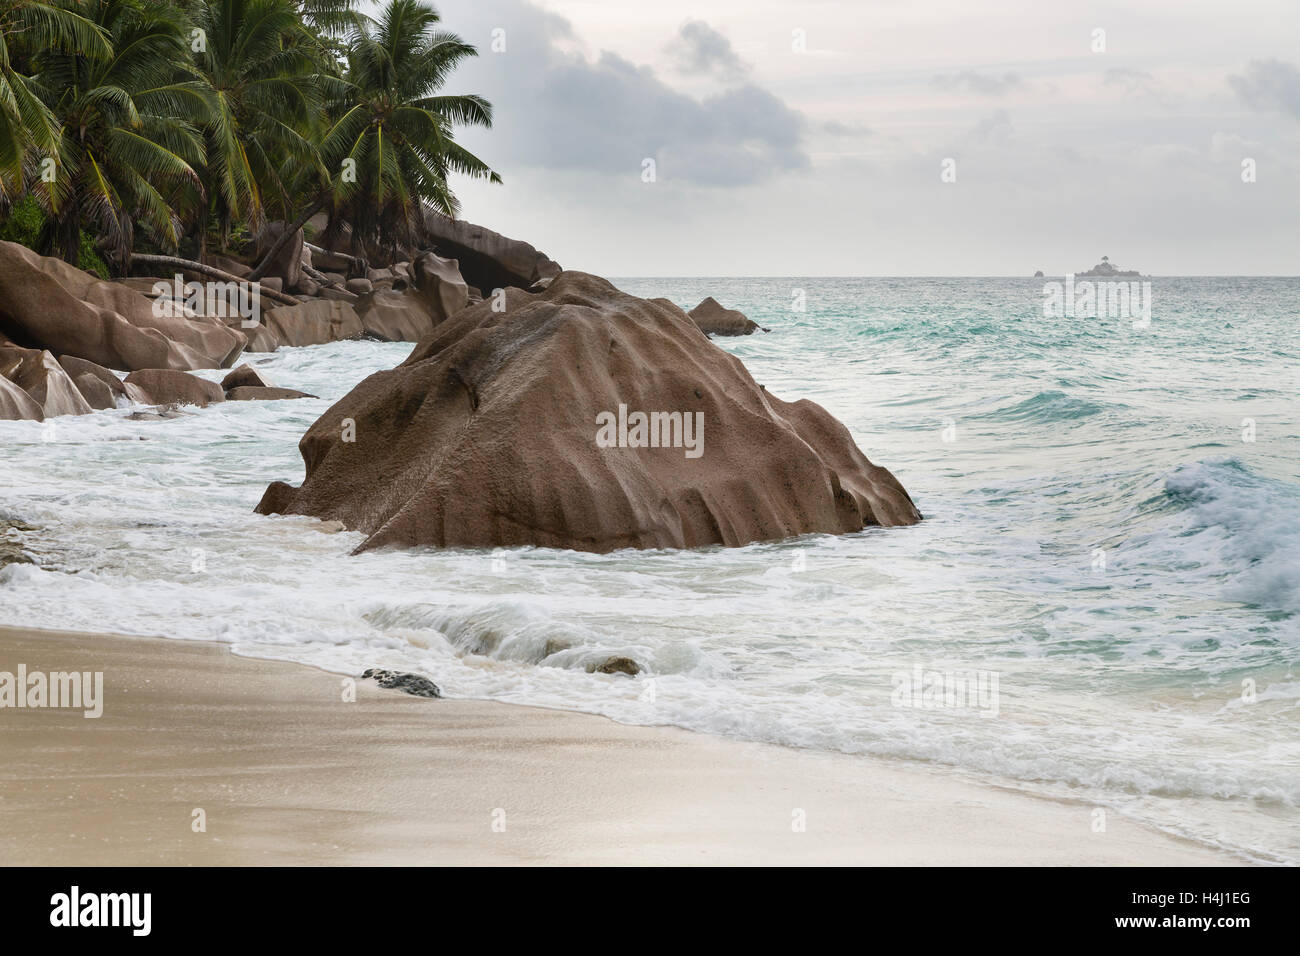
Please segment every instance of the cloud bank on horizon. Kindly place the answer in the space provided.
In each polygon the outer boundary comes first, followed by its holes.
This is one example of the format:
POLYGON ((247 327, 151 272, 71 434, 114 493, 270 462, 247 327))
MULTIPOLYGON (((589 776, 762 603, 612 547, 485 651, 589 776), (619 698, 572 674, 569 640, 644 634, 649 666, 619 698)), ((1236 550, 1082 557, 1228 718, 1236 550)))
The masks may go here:
POLYGON ((505 186, 460 182, 466 217, 536 244, 567 266, 608 275, 905 275, 1058 274, 1088 267, 1105 251, 1118 266, 1153 274, 1300 274, 1300 56, 1288 40, 1300 34, 1300 6, 1277 0, 1249 0, 1193 10, 1169 0, 1140 0, 1119 11, 1063 10, 1028 2, 826 3, 539 0, 435 0, 446 28, 479 47, 480 56, 457 71, 452 87, 484 94, 496 107, 493 130, 464 132, 464 143, 503 173, 505 186))

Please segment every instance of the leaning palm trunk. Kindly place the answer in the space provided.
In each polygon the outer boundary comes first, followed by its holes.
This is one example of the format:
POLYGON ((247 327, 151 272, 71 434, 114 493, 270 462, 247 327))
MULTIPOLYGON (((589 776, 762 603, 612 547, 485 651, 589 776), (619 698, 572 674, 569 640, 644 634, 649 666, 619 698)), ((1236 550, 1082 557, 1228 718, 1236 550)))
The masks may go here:
MULTIPOLYGON (((242 278, 209 265, 178 257, 148 254, 134 254, 131 258, 131 264, 164 267, 201 274, 222 282, 256 282, 253 277, 242 278)), ((287 305, 299 305, 299 300, 289 295, 274 291, 257 282, 260 295, 279 303, 287 305)))

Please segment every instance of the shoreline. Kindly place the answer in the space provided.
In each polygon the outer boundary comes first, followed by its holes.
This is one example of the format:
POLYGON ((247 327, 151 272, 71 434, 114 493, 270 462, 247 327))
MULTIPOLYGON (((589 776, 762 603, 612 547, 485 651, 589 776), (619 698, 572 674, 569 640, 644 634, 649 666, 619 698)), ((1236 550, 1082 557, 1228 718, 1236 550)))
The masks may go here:
POLYGON ((0 770, 0 858, 11 865, 844 864, 929 865, 1240 865, 1245 862, 1224 851, 1173 836, 1109 812, 1105 833, 1091 832, 1092 806, 1020 793, 960 778, 949 770, 716 737, 677 728, 624 725, 595 715, 490 701, 417 698, 357 679, 354 703, 342 700, 346 677, 301 664, 235 656, 227 645, 206 642, 0 627, 0 671, 103 671, 103 716, 89 720, 78 710, 0 708, 7 758, 0 770))

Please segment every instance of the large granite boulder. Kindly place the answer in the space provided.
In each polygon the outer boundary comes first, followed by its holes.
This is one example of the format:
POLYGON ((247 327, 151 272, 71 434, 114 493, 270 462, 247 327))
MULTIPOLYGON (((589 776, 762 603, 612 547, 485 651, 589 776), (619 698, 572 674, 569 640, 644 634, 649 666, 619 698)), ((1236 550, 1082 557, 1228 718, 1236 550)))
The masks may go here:
POLYGON ((726 308, 710 296, 706 298, 688 313, 702 331, 708 334, 728 336, 748 335, 760 327, 740 311, 726 308))
POLYGON ((493 312, 490 301, 470 307, 438 326, 399 367, 369 376, 319 418, 299 443, 307 474, 299 489, 277 481, 267 489, 257 511, 331 518, 367 535, 359 550, 388 546, 490 547, 527 545, 601 552, 622 548, 682 548, 721 544, 731 546, 804 534, 855 532, 868 525, 906 525, 922 517, 897 479, 865 458, 844 426, 812 401, 782 402, 759 387, 738 359, 714 345, 682 312, 622 293, 601 277, 566 271, 538 295, 508 288, 505 312, 493 312))
POLYGON ((49 351, 16 348, 0 349, 0 377, 6 378, 25 392, 41 407, 44 418, 71 415, 87 414, 93 411, 74 382, 49 351))
POLYGON ((231 365, 244 347, 245 337, 214 318, 191 318, 157 314, 152 300, 120 283, 107 282, 55 258, 43 257, 16 243, 0 242, 0 334, 24 347, 46 349, 57 355, 71 354, 110 368, 126 371, 143 368, 186 369, 224 367, 231 365))
POLYGON ((514 287, 527 289, 540 279, 558 275, 561 270, 559 265, 527 242, 511 239, 484 227, 459 219, 453 219, 427 209, 424 216, 425 231, 437 255, 459 261, 459 271, 465 282, 487 292, 496 288, 514 287))
POLYGON ((362 337, 364 330, 356 311, 350 303, 319 298, 294 306, 283 306, 263 311, 262 322, 280 346, 306 346, 362 337))

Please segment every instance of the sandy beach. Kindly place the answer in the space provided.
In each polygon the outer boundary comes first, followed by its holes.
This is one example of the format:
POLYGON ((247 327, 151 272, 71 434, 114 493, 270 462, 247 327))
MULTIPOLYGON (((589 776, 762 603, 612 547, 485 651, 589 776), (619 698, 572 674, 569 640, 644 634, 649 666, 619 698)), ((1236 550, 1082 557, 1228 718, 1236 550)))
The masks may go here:
POLYGON ((1236 859, 1108 814, 1106 833, 1093 833, 1090 805, 1045 800, 964 780, 940 769, 726 740, 675 729, 624 726, 599 717, 480 701, 424 700, 357 680, 355 702, 344 701, 344 677, 295 664, 244 659, 213 643, 0 628, 0 671, 103 671, 103 715, 95 720, 69 709, 0 709, 5 758, 0 768, 0 860, 12 865, 563 864, 910 864, 1231 865, 1236 859))

